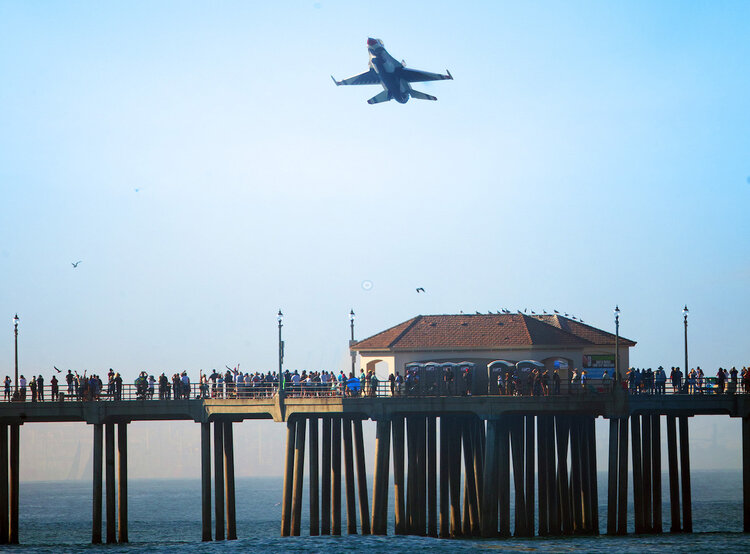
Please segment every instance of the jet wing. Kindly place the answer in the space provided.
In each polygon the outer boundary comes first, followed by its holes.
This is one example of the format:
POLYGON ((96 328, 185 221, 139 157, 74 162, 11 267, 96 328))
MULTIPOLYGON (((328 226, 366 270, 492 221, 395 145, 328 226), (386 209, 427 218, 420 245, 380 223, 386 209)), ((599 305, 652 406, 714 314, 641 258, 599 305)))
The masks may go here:
POLYGON ((418 70, 404 68, 402 72, 403 78, 408 82, 420 82, 440 80, 452 80, 453 78, 449 71, 446 76, 445 75, 418 70))
POLYGON ((381 84, 381 81, 377 73, 372 68, 368 71, 337 82, 337 80, 331 76, 337 86, 344 85, 372 85, 381 84))

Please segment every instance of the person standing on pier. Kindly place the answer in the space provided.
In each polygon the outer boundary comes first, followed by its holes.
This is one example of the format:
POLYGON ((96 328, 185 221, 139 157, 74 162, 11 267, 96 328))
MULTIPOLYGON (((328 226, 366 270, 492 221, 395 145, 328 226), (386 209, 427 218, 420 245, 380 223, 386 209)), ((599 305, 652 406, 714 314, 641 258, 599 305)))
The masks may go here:
POLYGON ((65 377, 67 385, 67 393, 69 397, 72 397, 73 393, 73 375, 70 369, 69 368, 68 372, 65 377))
POLYGON ((44 401, 44 379, 42 375, 40 374, 37 379, 37 393, 39 401, 44 401))
POLYGON ((53 375, 50 382, 51 388, 51 401, 55 401, 59 400, 59 388, 58 381, 55 375, 53 375))
POLYGON ((115 383, 115 400, 122 400, 122 388, 123 384, 122 379, 118 371, 115 375, 114 381, 115 383))
POLYGON ((10 401, 11 397, 10 389, 11 385, 11 381, 10 377, 6 375, 6 377, 4 381, 4 400, 9 401, 10 401))
POLYGON ((36 376, 32 376, 32 378, 29 384, 29 385, 31 392, 31 401, 36 403, 37 399, 37 385, 36 376))

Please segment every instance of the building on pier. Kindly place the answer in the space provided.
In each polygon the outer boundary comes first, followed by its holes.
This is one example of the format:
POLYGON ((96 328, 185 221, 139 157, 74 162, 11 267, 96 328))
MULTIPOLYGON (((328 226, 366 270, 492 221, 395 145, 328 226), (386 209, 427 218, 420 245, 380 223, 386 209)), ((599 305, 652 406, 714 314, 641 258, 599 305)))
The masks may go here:
MULTIPOLYGON (((405 365, 411 362, 471 362, 475 364, 475 387, 486 387, 487 365, 495 360, 506 360, 514 363, 523 360, 534 360, 544 364, 547 369, 559 368, 562 379, 567 378, 569 370, 575 368, 586 369, 592 377, 597 378, 606 370, 613 376, 615 363, 616 335, 558 314, 531 315, 521 314, 460 314, 456 315, 420 315, 353 344, 350 350, 359 353, 362 367, 375 370, 379 377, 384 378, 397 371, 403 374, 405 365)), ((629 348, 635 346, 635 341, 619 337, 619 352, 621 373, 629 366, 629 348)))

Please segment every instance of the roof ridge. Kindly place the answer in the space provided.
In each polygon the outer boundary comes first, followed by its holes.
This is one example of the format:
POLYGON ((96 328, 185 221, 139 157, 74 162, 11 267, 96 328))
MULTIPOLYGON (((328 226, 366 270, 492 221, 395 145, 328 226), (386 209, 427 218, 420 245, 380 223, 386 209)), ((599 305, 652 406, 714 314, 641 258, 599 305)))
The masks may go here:
POLYGON ((415 325, 417 321, 421 320, 423 317, 421 314, 414 317, 408 325, 398 334, 394 340, 389 343, 388 348, 392 347, 415 325))

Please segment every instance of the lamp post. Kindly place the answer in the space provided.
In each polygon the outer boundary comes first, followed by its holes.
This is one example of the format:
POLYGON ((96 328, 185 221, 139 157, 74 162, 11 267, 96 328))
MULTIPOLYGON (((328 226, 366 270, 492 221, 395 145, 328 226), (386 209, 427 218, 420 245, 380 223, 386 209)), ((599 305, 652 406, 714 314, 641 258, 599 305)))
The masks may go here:
POLYGON ((687 382, 687 377, 689 372, 688 359, 688 340, 687 335, 688 319, 688 315, 689 311, 687 306, 685 305, 684 309, 683 309, 682 313, 684 317, 684 338, 685 360, 685 378, 687 382))
POLYGON ((19 318, 16 312, 13 319, 14 326, 15 348, 15 388, 14 393, 18 394, 18 326, 19 318))
POLYGON ((614 312, 615 318, 616 332, 615 355, 615 377, 614 382, 617 383, 620 381, 619 360, 619 322, 620 310, 617 304, 614 312))
POLYGON ((350 312, 350 322, 351 336, 349 345, 351 353, 351 369, 353 375, 356 368, 356 352, 351 349, 355 343, 354 334, 354 330, 355 314, 352 308, 350 312))
POLYGON ((282 340, 283 314, 281 310, 279 310, 277 315, 278 325, 278 393, 280 398, 283 394, 283 376, 282 372, 283 364, 283 360, 284 344, 282 340))

